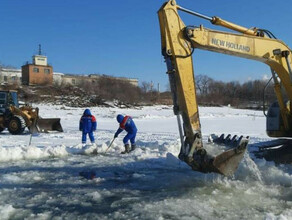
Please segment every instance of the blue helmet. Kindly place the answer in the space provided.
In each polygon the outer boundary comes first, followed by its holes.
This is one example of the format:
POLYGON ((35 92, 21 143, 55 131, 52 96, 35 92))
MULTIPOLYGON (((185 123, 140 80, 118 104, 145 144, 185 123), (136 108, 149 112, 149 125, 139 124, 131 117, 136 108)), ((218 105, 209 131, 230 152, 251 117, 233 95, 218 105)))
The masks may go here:
POLYGON ((89 109, 85 109, 84 113, 82 114, 86 116, 91 116, 91 113, 89 109))
POLYGON ((124 117, 123 115, 119 114, 117 116, 117 121, 120 123, 123 121, 124 117))

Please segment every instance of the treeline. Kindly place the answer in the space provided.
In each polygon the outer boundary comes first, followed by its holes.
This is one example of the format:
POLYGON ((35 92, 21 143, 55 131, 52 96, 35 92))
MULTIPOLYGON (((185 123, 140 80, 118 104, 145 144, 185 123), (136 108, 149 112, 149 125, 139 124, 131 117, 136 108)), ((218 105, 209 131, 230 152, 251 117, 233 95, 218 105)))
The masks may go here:
POLYGON ((122 105, 147 105, 152 104, 159 103, 159 99, 160 95, 157 91, 153 89, 149 89, 148 84, 144 81, 140 87, 131 84, 130 82, 123 80, 105 76, 98 79, 95 83, 90 83, 85 81, 78 87, 85 91, 89 94, 95 96, 96 103, 100 104, 104 103, 108 101, 114 101, 122 105), (147 84, 147 86, 144 85, 147 84))
MULTIPOLYGON (((106 105, 111 102, 118 106, 130 106, 161 104, 172 104, 171 91, 159 92, 153 88, 152 83, 143 82, 139 87, 133 85, 126 81, 108 77, 102 77, 94 83, 86 81, 82 82, 78 85, 68 85, 38 86, 19 86, 15 88, 18 85, 13 85, 14 89, 19 91, 20 98, 27 102, 49 102, 55 104, 61 104, 78 107, 91 106, 106 105)), ((196 78, 196 86, 199 105, 204 106, 223 106, 230 105, 237 108, 250 108, 261 109, 263 106, 263 98, 265 98, 266 107, 277 99, 276 98, 273 87, 273 83, 267 85, 267 81, 261 80, 248 81, 244 83, 235 82, 227 82, 217 81, 205 75, 198 75, 196 78), (264 89, 266 86, 265 95, 264 97, 264 89)))
POLYGON ((269 85, 267 80, 257 80, 240 83, 238 81, 228 82, 217 81, 207 76, 203 75, 198 75, 196 78, 196 85, 197 93, 199 104, 204 105, 230 105, 234 107, 241 108, 257 108, 259 109, 263 107, 263 100, 265 100, 265 105, 269 105, 276 100, 276 96, 274 92, 274 89, 272 81, 269 85))
POLYGON ((19 85, 15 84, 11 85, 6 84, 0 86, 0 88, 5 90, 9 89, 18 90, 20 100, 31 103, 48 103, 64 105, 73 107, 106 106, 110 105, 131 107, 134 106, 160 104, 171 104, 170 96, 167 95, 167 102, 163 102, 160 95, 156 90, 148 88, 148 83, 142 83, 145 88, 133 85, 125 80, 104 76, 93 82, 89 82, 88 80, 81 80, 78 85, 66 84, 60 84, 31 86, 19 85))

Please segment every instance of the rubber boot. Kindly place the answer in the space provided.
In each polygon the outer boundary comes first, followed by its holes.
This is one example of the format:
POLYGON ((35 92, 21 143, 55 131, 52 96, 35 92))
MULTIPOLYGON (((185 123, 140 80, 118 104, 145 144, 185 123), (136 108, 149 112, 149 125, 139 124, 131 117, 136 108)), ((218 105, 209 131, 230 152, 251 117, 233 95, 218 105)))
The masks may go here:
POLYGON ((125 144, 124 147, 125 147, 125 151, 121 152, 121 154, 125 154, 130 152, 130 145, 129 144, 125 144))
POLYGON ((131 144, 131 150, 129 151, 134 151, 136 149, 136 145, 135 144, 131 144))

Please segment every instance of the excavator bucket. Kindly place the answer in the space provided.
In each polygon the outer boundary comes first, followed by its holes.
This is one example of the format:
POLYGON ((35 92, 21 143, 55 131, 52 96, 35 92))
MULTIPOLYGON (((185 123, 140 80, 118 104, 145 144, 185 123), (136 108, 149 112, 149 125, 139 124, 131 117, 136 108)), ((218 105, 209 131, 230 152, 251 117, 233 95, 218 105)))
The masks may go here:
POLYGON ((249 140, 249 136, 245 137, 241 136, 237 139, 236 135, 231 138, 231 135, 227 135, 225 139, 223 134, 218 138, 214 138, 213 136, 213 142, 218 144, 222 144, 232 149, 230 149, 214 157, 213 160, 212 165, 216 168, 216 172, 217 172, 223 175, 228 176, 232 175, 236 170, 245 153, 249 140))
POLYGON ((225 176, 229 176, 233 175, 242 159, 247 148, 249 137, 245 137, 241 136, 239 139, 235 137, 231 139, 226 139, 221 137, 221 139, 218 138, 215 142, 217 144, 221 143, 222 144, 227 145, 230 149, 216 156, 211 155, 207 154, 205 149, 197 151, 192 158, 188 157, 180 157, 180 159, 184 160, 187 164, 191 166, 193 170, 205 173, 215 172, 225 176), (227 143, 229 144, 224 144, 227 143))
POLYGON ((63 132, 63 129, 60 122, 60 118, 38 118, 33 124, 30 129, 30 132, 33 133, 47 133, 51 131, 54 131, 63 132))
POLYGON ((248 140, 250 140, 246 138, 244 139, 240 139, 240 141, 237 146, 231 149, 226 151, 215 157, 213 161, 213 165, 217 170, 217 172, 223 175, 228 176, 232 175, 237 169, 238 166, 243 157, 245 152, 247 148, 248 140))

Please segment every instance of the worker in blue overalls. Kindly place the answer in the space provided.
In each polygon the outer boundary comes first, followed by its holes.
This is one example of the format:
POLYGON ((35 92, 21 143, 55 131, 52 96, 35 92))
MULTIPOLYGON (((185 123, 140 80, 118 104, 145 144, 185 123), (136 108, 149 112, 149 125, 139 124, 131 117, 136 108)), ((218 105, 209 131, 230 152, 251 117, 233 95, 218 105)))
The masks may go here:
POLYGON ((120 133, 124 130, 128 132, 126 136, 124 137, 123 142, 125 147, 125 151, 122 152, 122 154, 128 153, 131 151, 135 150, 136 145, 135 144, 135 140, 137 132, 137 129, 135 124, 133 120, 130 116, 124 116, 120 114, 117 115, 117 120, 120 125, 114 136, 114 138, 117 138, 120 133), (131 145, 131 149, 128 142, 130 140, 131 145))

